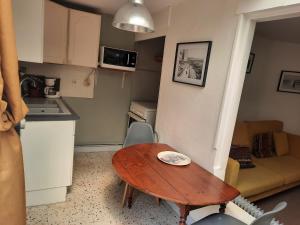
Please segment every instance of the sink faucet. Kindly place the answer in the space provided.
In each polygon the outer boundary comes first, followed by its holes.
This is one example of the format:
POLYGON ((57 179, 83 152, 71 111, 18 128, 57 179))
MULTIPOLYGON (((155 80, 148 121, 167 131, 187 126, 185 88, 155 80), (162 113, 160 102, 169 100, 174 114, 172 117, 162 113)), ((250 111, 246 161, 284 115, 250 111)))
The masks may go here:
MULTIPOLYGON (((24 77, 24 75, 21 79, 20 84, 21 91, 22 91, 22 87, 24 82, 27 81, 31 81, 32 84, 34 88, 37 86, 36 81, 32 78, 28 76, 24 77)), ((28 94, 29 93, 25 94, 24 93, 23 97, 27 96, 28 94)))
POLYGON ((30 77, 27 76, 27 77, 21 79, 20 83, 20 87, 22 87, 23 83, 27 80, 30 80, 35 88, 36 86, 36 81, 30 77))

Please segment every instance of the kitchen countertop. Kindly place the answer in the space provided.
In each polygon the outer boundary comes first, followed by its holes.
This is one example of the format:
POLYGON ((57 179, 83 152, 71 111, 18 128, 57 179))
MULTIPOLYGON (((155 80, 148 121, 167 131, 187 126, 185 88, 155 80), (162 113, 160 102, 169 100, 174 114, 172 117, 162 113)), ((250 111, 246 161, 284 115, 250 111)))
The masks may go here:
MULTIPOLYGON (((62 121, 75 120, 79 120, 80 118, 76 112, 62 99, 60 97, 59 101, 61 101, 65 107, 69 110, 70 114, 53 115, 49 114, 39 115, 28 115, 25 117, 26 121, 62 121)), ((30 104, 32 102, 36 100, 36 99, 25 98, 25 102, 30 104)), ((45 100, 47 100, 46 98, 45 100)))

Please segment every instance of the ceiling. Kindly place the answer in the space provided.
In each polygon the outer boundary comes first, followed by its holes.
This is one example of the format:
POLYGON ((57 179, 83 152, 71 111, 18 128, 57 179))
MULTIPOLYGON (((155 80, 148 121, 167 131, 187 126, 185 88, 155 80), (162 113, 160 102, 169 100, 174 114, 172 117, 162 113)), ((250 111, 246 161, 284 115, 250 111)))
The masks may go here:
MULTIPOLYGON (((62 0, 62 2, 65 2, 78 4, 89 7, 94 8, 101 11, 102 13, 109 14, 113 14, 125 3, 129 1, 127 0, 62 0)), ((159 11, 173 4, 175 4, 182 0, 145 0, 145 4, 152 14, 159 11)))
POLYGON ((300 17, 294 17, 296 18, 291 18, 287 19, 264 22, 257 23, 256 32, 259 35, 269 39, 282 41, 296 43, 300 43, 300 17))

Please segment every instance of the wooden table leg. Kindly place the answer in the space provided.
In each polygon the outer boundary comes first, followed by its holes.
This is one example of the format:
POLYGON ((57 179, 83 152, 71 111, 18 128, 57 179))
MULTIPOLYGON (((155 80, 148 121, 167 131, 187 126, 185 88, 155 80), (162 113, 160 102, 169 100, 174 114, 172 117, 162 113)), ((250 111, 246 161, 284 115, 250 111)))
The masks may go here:
POLYGON ((131 208, 132 206, 132 201, 134 188, 129 185, 128 186, 128 195, 127 196, 128 208, 131 208))
POLYGON ((187 217, 188 216, 190 211, 190 207, 186 205, 181 205, 179 206, 180 208, 180 218, 179 225, 186 225, 186 221, 187 217))
POLYGON ((128 192, 128 185, 129 187, 128 183, 125 183, 125 184, 122 200, 122 207, 123 209, 125 205, 127 200, 128 192))
POLYGON ((157 197, 155 197, 156 202, 159 207, 160 205, 161 199, 157 197))
POLYGON ((226 203, 222 203, 221 205, 220 203, 219 213, 225 213, 226 205, 226 203))

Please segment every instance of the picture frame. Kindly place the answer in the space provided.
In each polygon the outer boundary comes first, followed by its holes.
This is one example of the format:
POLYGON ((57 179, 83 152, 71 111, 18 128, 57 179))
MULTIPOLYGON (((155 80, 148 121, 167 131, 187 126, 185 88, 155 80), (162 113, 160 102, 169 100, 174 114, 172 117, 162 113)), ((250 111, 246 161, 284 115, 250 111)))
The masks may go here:
POLYGON ((284 92, 300 94, 300 72, 298 71, 286 71, 282 70, 281 73, 278 85, 277 91, 280 92, 284 92))
POLYGON ((175 82, 204 87, 205 87, 208 67, 212 45, 212 41, 200 41, 198 42, 187 42, 177 43, 173 73, 173 82, 175 82))
POLYGON ((248 60, 246 72, 247 74, 251 73, 255 58, 255 53, 250 53, 249 59, 248 60))

